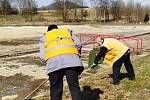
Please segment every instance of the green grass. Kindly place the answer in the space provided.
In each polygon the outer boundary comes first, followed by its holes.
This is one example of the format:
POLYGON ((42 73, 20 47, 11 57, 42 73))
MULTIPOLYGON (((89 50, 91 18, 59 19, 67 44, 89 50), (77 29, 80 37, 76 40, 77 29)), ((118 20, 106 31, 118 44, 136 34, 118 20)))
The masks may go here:
POLYGON ((1 26, 8 25, 15 25, 13 24, 18 25, 40 25, 38 24, 43 25, 43 23, 47 23, 47 24, 49 23, 61 21, 58 19, 62 18, 60 16, 60 14, 53 13, 49 12, 50 13, 40 13, 36 15, 31 16, 29 15, 10 15, 6 16, 4 15, 0 15, 0 24, 1 26))
MULTIPOLYGON (((97 88, 98 88, 105 92, 102 94, 100 94, 101 100, 135 100, 149 100, 150 96, 150 62, 150 53, 149 55, 142 57, 138 57, 132 61, 134 68, 136 76, 136 80, 135 81, 131 81, 127 79, 123 79, 119 85, 117 86, 112 85, 109 83, 111 79, 112 78, 104 78, 104 79, 102 78, 107 76, 109 72, 101 74, 96 75, 85 80, 80 82, 80 84, 81 90, 83 86, 91 86, 92 89, 97 88)), ((64 100, 71 100, 69 99, 68 98, 69 95, 70 97, 69 90, 65 88, 63 99, 64 100)), ((126 72, 125 68, 123 67, 122 71, 125 72, 126 72)), ((48 95, 44 97, 49 97, 49 95, 48 95)), ((45 100, 47 99, 42 99, 45 100)), ((38 100, 37 98, 36 100, 38 100)))
POLYGON ((135 59, 133 62, 133 64, 136 76, 136 80, 135 81, 123 80, 121 84, 123 84, 123 87, 122 85, 121 90, 125 91, 124 92, 119 94, 117 98, 120 98, 120 96, 127 93, 128 92, 132 93, 133 94, 128 97, 128 98, 132 99, 136 99, 140 97, 137 97, 140 95, 141 96, 140 99, 143 100, 149 100, 149 98, 150 96, 147 96, 150 95, 150 81, 149 82, 150 78, 150 54, 144 57, 135 59), (145 94, 148 94, 146 95, 144 95, 143 96, 143 92, 145 92, 145 94))
MULTIPOLYGON (((104 94, 102 98, 102 99, 106 97, 105 96, 112 100, 144 100, 149 100, 150 96, 150 64, 150 54, 146 55, 148 56, 141 57, 137 57, 132 61, 134 68, 135 73, 136 75, 136 79, 135 81, 131 81, 126 78, 127 79, 123 79, 119 85, 119 86, 116 87, 109 84, 109 81, 103 80, 99 77, 101 77, 106 75, 106 73, 102 75, 99 75, 95 77, 92 77, 83 82, 81 82, 81 86, 85 85, 89 85, 94 88, 95 87, 103 88, 101 89, 104 90, 104 94), (114 98, 111 98, 111 96, 114 96, 114 98), (108 92, 105 92, 106 91, 108 92)), ((126 72, 125 68, 122 65, 122 72, 126 72)))

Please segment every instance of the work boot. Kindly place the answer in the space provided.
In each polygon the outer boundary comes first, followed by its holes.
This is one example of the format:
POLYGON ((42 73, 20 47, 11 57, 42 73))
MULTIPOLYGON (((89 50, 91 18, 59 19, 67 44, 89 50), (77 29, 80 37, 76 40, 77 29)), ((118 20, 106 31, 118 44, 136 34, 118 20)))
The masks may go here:
POLYGON ((135 80, 135 77, 130 77, 127 79, 131 80, 135 80))
POLYGON ((115 85, 119 85, 120 82, 118 81, 111 81, 110 84, 115 85))

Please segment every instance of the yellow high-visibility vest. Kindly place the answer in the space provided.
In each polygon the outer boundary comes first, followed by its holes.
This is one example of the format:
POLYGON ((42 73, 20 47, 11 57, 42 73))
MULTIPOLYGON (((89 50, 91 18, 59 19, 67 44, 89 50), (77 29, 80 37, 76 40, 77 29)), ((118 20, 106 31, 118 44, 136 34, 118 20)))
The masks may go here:
POLYGON ((71 37, 71 35, 68 30, 69 29, 54 29, 45 33, 45 41, 44 45, 45 51, 45 60, 49 59, 49 58, 63 54, 78 54, 78 51, 76 47, 74 47, 74 43, 71 37))
POLYGON ((121 42, 115 39, 110 38, 106 38, 105 40, 104 38, 104 42, 101 46, 102 48, 102 46, 107 48, 108 50, 108 51, 105 56, 104 61, 105 63, 111 66, 113 65, 113 63, 123 56, 125 53, 129 48, 121 42))

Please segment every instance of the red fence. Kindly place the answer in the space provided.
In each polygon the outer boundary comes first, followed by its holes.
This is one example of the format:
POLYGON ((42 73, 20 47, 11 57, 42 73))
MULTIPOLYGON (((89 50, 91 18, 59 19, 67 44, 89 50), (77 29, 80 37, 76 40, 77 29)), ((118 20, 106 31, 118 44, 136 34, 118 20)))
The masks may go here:
POLYGON ((129 36, 121 35, 117 35, 103 34, 89 33, 78 33, 77 35, 80 39, 81 43, 83 46, 83 48, 89 48, 93 49, 94 47, 97 43, 96 44, 96 40, 98 37, 107 38, 114 38, 123 42, 130 48, 132 52, 136 54, 140 54, 143 47, 143 39, 139 37, 129 36))

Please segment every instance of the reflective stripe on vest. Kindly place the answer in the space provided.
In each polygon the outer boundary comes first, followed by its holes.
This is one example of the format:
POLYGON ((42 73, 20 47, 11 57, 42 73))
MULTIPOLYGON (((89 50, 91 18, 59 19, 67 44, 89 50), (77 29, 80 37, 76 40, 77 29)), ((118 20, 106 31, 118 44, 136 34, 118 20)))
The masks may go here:
POLYGON ((60 40, 71 40, 73 38, 67 37, 57 37, 55 40, 47 41, 47 43, 54 42, 56 42, 60 40))
POLYGON ((76 47, 74 45, 70 44, 61 44, 63 45, 53 46, 55 47, 45 49, 45 52, 51 51, 62 48, 69 47, 76 47))
POLYGON ((74 43, 70 34, 68 30, 69 29, 55 29, 51 31, 50 31, 45 34, 46 36, 45 47, 44 45, 45 49, 45 60, 46 60, 52 57, 63 54, 69 54, 67 53, 72 54, 78 54, 78 51, 76 47, 75 49, 74 43))

